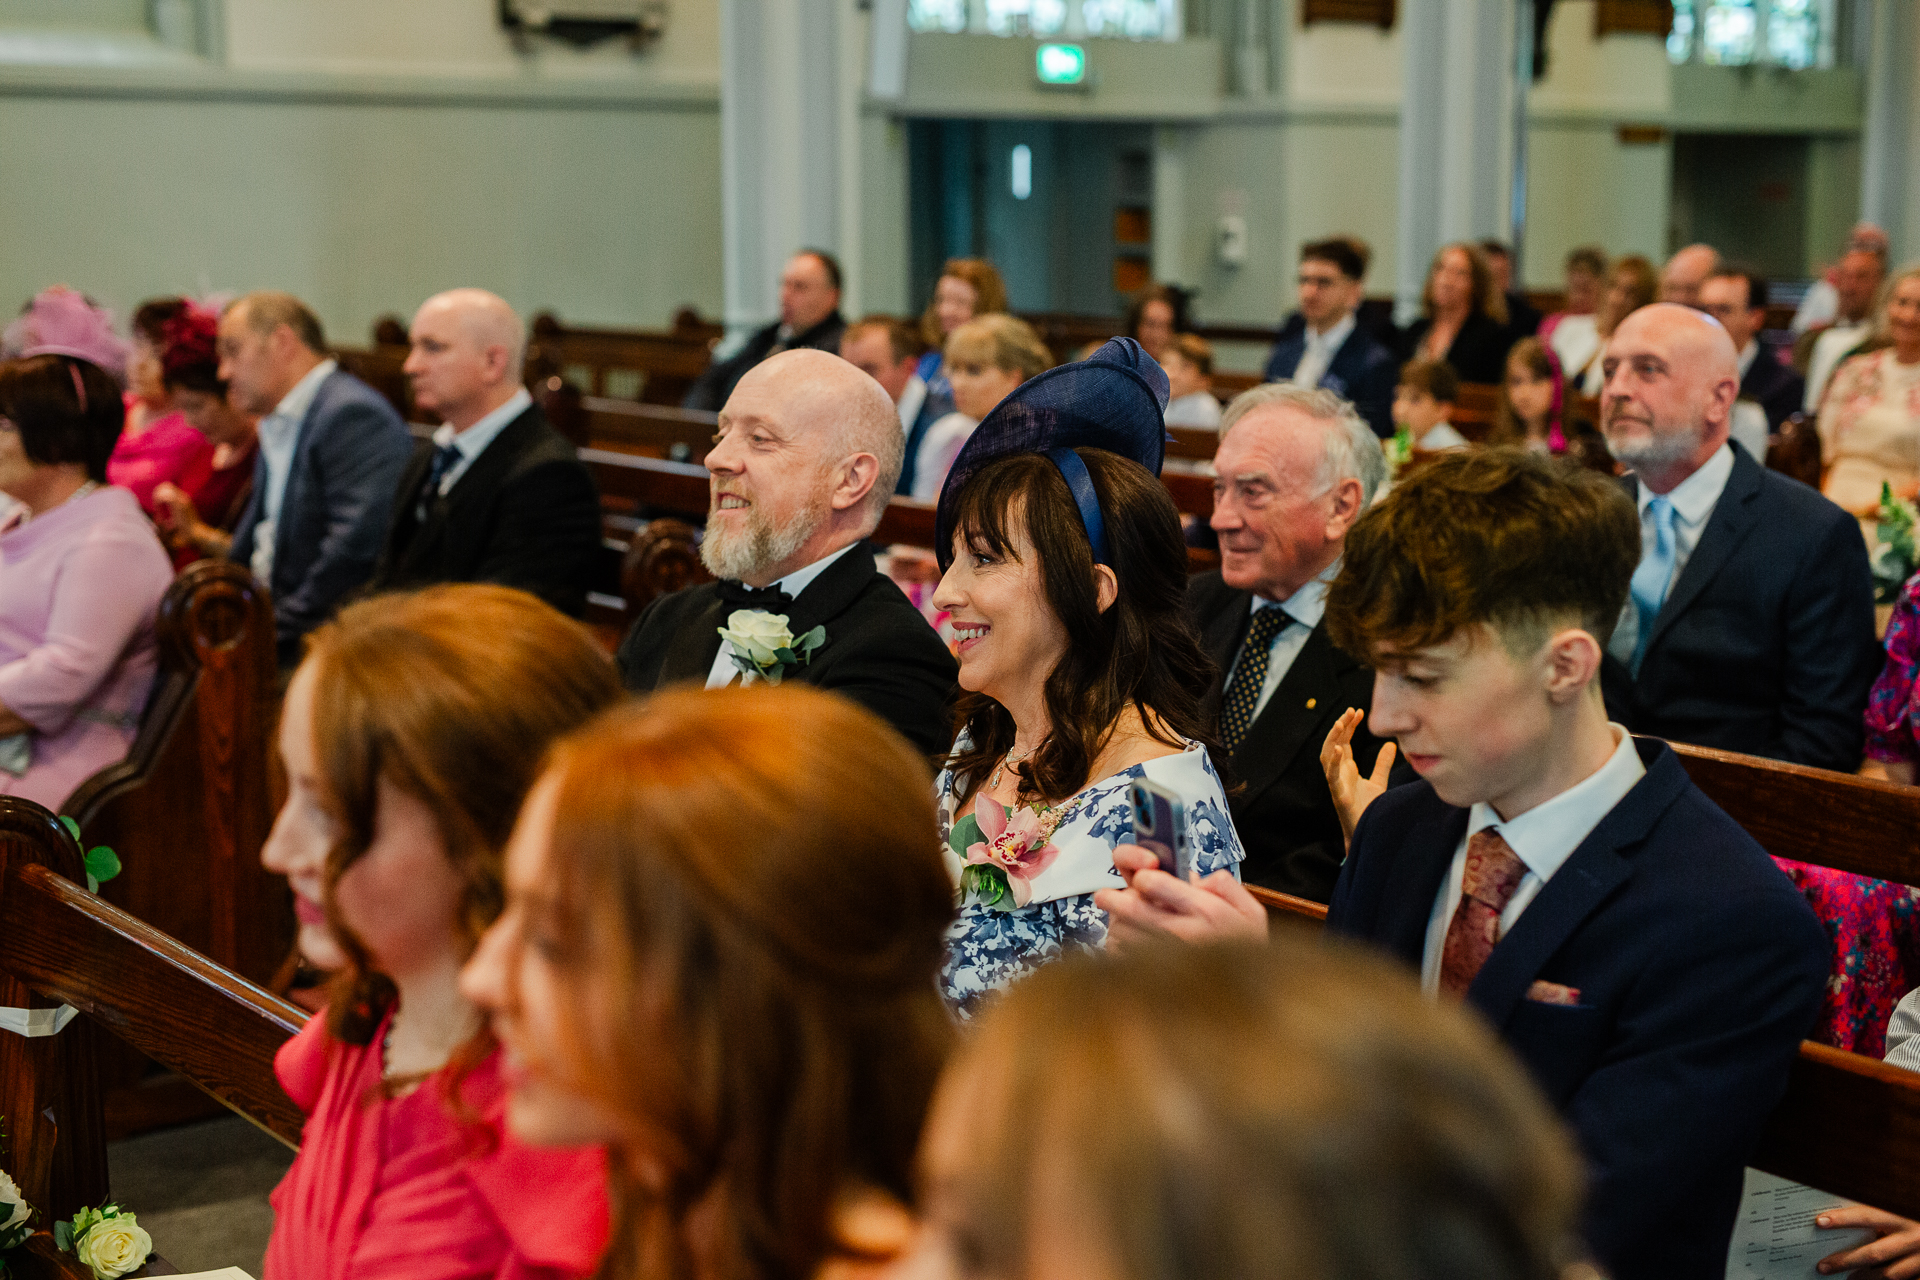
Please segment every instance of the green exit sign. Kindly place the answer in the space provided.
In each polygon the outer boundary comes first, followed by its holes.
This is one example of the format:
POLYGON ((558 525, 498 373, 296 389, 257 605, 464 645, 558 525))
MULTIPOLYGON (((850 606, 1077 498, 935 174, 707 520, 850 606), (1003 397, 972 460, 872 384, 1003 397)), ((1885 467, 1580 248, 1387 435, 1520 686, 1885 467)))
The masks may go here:
POLYGON ((1086 54, 1083 46, 1066 43, 1044 43, 1039 45, 1036 54, 1036 70, 1040 84, 1054 86, 1078 86, 1085 82, 1087 73, 1086 54))

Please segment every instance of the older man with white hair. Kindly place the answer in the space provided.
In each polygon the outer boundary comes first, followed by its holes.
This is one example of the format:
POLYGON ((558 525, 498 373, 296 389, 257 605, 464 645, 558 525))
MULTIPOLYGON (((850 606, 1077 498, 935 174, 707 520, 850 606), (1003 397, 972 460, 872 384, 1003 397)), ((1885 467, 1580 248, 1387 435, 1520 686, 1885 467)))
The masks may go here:
POLYGON ((952 740, 949 707, 958 668, 943 642, 894 583, 877 571, 869 538, 894 492, 905 449, 898 414, 883 387, 854 365, 828 352, 801 348, 773 355, 743 374, 720 412, 717 442, 704 461, 710 475, 710 508, 700 556, 718 581, 686 588, 650 604, 622 643, 617 657, 627 688, 642 691, 695 680, 710 688, 739 682, 799 680, 842 694, 875 712, 926 753, 946 750, 952 740))
POLYGON ((1634 312, 1614 331, 1603 357, 1602 428, 1613 456, 1633 473, 1627 483, 1641 514, 1643 552, 1622 618, 1611 639, 1603 680, 1613 717, 1637 733, 1848 772, 1860 763, 1866 696, 1882 662, 1874 636, 1873 584, 1855 519, 1808 487, 1769 470, 1728 437, 1739 380, 1736 350, 1725 329, 1701 311, 1661 302, 1634 312))
MULTIPOLYGON (((1331 643, 1321 622, 1327 585, 1339 570, 1346 532, 1367 507, 1385 479, 1385 462, 1378 438, 1352 405, 1327 390, 1275 382, 1243 392, 1226 408, 1217 452, 1213 528, 1220 538, 1221 569, 1192 578, 1187 597, 1188 611, 1224 676, 1216 692, 1220 736, 1241 787, 1231 800, 1234 822, 1247 854, 1241 870, 1247 882, 1327 902, 1345 854, 1344 838, 1319 755, 1323 742, 1345 710, 1371 706, 1373 672, 1331 643)), ((1358 763, 1370 773, 1383 744, 1360 728, 1351 746, 1358 763)))
POLYGON ((504 300, 485 290, 464 287, 435 295, 420 306, 410 330, 412 347, 404 368, 411 381, 415 404, 444 420, 430 441, 421 441, 401 479, 388 535, 370 586, 375 590, 413 588, 441 582, 491 582, 526 590, 574 617, 582 616, 600 545, 600 510, 595 484, 570 443, 551 427, 521 382, 525 340, 521 321, 504 300))

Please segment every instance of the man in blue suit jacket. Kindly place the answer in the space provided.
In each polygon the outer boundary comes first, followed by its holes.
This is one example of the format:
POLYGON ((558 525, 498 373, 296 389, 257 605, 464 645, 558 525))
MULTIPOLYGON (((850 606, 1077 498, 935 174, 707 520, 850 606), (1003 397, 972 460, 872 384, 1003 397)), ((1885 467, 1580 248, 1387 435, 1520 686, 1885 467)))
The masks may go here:
MULTIPOLYGON (((1597 684, 1604 642, 1640 559, 1633 508, 1615 484, 1589 471, 1563 475, 1546 459, 1502 452, 1448 455, 1405 481, 1349 532, 1343 569, 1327 592, 1325 623, 1336 643, 1371 660, 1376 672, 1370 728, 1396 743, 1423 781, 1384 791, 1384 765, 1370 782, 1336 757, 1332 791, 1348 814, 1362 810, 1329 908, 1327 928, 1398 955, 1437 998, 1462 1000, 1487 1018, 1576 1132, 1590 1167, 1586 1242, 1613 1276, 1722 1277, 1745 1167, 1820 1004, 1829 969, 1829 942, 1809 907, 1756 843, 1693 785, 1670 748, 1609 723, 1597 684)), ((1245 890, 1218 877, 1194 887, 1146 869, 1124 848, 1115 863, 1133 870, 1131 889, 1099 898, 1121 932, 1147 915, 1136 908, 1172 887, 1202 901, 1162 928, 1208 919, 1249 920, 1245 890)))
POLYGON ((1727 438, 1738 378, 1733 342, 1717 322, 1690 308, 1658 303, 1630 315, 1616 330, 1605 352, 1602 424, 1613 455, 1636 473, 1626 486, 1640 510, 1643 552, 1631 597, 1611 641, 1605 677, 1609 707, 1633 732, 1847 772, 1857 768, 1862 749, 1864 704, 1884 660, 1875 638, 1871 572, 1856 520, 1816 492, 1765 468, 1727 438), (1675 383, 1698 379, 1695 395, 1670 395, 1675 383))
POLYGON ((409 431, 389 402, 327 357, 323 332, 312 312, 290 294, 262 292, 247 295, 228 306, 219 325, 220 375, 241 409, 261 416, 253 493, 237 524, 230 554, 269 586, 274 602, 279 663, 286 669, 298 663, 303 636, 328 618, 344 597, 369 579, 385 538, 399 480, 413 450, 409 431))
POLYGON ((1268 381, 1293 380, 1307 386, 1327 389, 1350 401, 1378 436, 1389 439, 1394 433, 1392 406, 1399 361, 1357 321, 1357 309, 1362 299, 1365 263, 1349 241, 1336 238, 1303 245, 1299 277, 1299 310, 1284 324, 1264 374, 1268 381))

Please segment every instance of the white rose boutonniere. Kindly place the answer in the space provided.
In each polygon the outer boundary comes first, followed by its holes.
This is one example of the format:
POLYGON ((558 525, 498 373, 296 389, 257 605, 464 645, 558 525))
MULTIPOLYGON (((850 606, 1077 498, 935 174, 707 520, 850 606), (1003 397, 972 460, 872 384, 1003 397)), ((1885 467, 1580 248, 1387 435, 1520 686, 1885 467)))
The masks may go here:
POLYGON ((771 614, 763 610, 736 610, 730 615, 726 626, 716 629, 729 648, 733 664, 746 676, 759 678, 775 686, 796 668, 808 663, 812 653, 826 642, 824 626, 817 626, 803 636, 795 638, 789 629, 787 616, 771 614))
POLYGON ((107 1204, 98 1209, 82 1208, 71 1221, 55 1224, 55 1243, 63 1250, 71 1250, 82 1264, 89 1268, 96 1280, 117 1280, 142 1266, 153 1251, 153 1243, 148 1232, 138 1225, 136 1215, 121 1210, 117 1205, 107 1204))

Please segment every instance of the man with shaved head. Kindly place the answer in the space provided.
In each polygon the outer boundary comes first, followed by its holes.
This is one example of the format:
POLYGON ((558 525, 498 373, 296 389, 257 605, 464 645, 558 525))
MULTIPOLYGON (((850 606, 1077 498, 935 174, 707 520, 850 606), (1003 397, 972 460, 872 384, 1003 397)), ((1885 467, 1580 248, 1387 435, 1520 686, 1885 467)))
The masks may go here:
POLYGON ((1619 324, 1603 355, 1602 426, 1612 453, 1628 470, 1641 521, 1642 555, 1604 672, 1610 711, 1632 730, 1668 739, 1849 772, 1859 763, 1866 695, 1882 664, 1874 632, 1872 579, 1856 520, 1814 490, 1764 467, 1728 437, 1739 382, 1737 356, 1726 331, 1709 315, 1677 304, 1659 303, 1636 311, 1619 324))
POLYGON ((893 582, 877 571, 869 538, 894 492, 905 449, 897 411, 882 386, 856 366, 826 351, 799 349, 776 354, 743 373, 720 413, 716 444, 704 461, 710 474, 710 509, 700 557, 718 581, 686 588, 650 604, 620 646, 618 660, 627 688, 642 692, 688 680, 714 688, 739 681, 796 679, 842 694, 874 711, 928 754, 946 749, 952 736, 948 707, 958 668, 943 642, 893 582), (794 647, 818 626, 824 634, 816 648, 794 647))
POLYGON ((405 589, 445 582, 491 582, 526 590, 572 616, 581 617, 601 542, 597 489, 572 445, 549 425, 521 382, 525 329, 505 300, 482 289, 462 288, 435 295, 419 308, 410 331, 412 348, 405 364, 417 406, 443 419, 430 441, 420 441, 399 485, 386 543, 371 584, 374 589, 405 589))
POLYGON ((1698 307, 1702 285, 1721 265, 1720 254, 1711 245, 1695 244, 1679 250, 1670 258, 1661 273, 1659 301, 1698 307))

